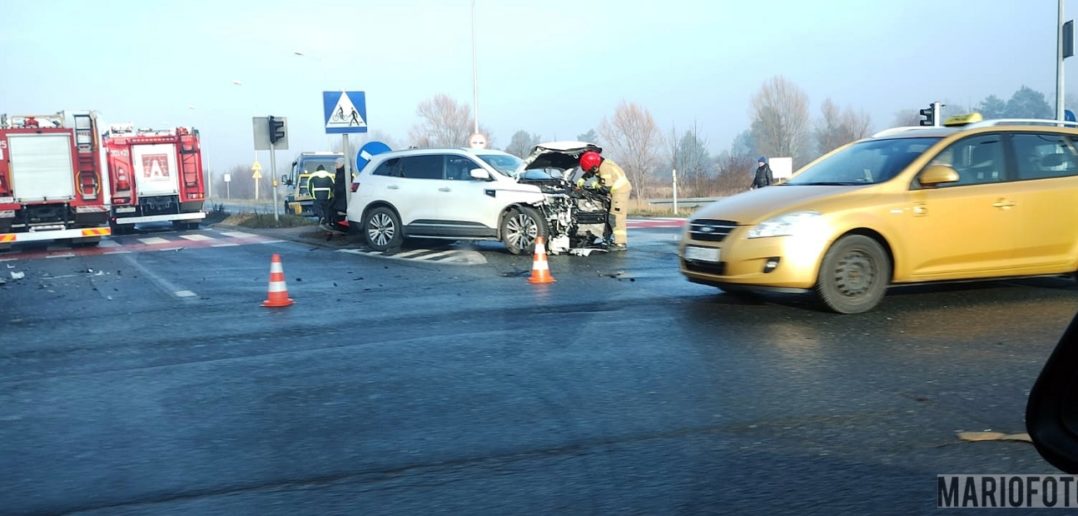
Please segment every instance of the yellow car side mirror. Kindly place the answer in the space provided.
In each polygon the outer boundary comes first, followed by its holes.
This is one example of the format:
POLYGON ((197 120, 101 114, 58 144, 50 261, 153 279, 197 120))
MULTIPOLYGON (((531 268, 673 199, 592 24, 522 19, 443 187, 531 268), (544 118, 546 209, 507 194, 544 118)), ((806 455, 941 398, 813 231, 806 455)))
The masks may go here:
POLYGON ((926 186, 934 186, 945 183, 957 182, 959 179, 959 174, 954 168, 944 165, 931 165, 924 170, 920 175, 919 180, 920 184, 926 186))

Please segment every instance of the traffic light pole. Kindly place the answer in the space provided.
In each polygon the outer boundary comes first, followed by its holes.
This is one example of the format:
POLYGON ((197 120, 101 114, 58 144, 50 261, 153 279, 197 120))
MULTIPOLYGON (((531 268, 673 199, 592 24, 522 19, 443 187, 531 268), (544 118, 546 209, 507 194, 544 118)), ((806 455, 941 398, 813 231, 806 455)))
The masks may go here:
POLYGON ((275 146, 271 141, 270 146, 270 166, 271 174, 270 172, 273 197, 273 205, 274 221, 276 225, 279 225, 279 207, 276 183, 277 179, 277 170, 275 160, 275 146))

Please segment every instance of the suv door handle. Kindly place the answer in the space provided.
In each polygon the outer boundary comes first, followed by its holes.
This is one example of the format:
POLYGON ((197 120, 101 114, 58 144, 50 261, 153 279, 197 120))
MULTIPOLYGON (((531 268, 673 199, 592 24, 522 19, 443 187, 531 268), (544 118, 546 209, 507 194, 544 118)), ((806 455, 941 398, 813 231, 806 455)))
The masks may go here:
POLYGON ((388 185, 387 188, 388 189, 396 190, 400 188, 396 185, 388 185))
POLYGON ((452 190, 448 187, 440 187, 438 190, 438 191, 443 192, 449 192, 452 190))
POLYGON ((1003 209, 1007 209, 1015 206, 1014 202, 1004 199, 1000 199, 994 203, 993 202, 993 206, 999 208, 1003 209))

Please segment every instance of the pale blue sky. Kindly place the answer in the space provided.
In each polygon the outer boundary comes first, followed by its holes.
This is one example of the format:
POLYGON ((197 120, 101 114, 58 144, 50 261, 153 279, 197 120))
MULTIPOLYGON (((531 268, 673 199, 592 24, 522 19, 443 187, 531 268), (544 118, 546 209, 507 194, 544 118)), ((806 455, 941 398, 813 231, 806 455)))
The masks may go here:
MULTIPOLYGON (((814 118, 824 97, 869 112, 876 130, 890 125, 899 109, 917 109, 936 99, 963 104, 976 103, 991 93, 1006 99, 1024 83, 1054 99, 1056 0, 752 1, 478 0, 479 122, 492 130, 496 146, 502 149, 519 128, 553 139, 570 139, 594 127, 624 98, 648 108, 666 134, 674 124, 681 131, 695 122, 714 153, 728 148, 735 135, 748 127, 750 99, 767 78, 782 74, 806 91, 814 118)), ((341 138, 323 134, 322 90, 365 90, 369 125, 406 144, 418 103, 441 92, 470 105, 472 97, 470 0, 142 1, 8 0, 3 6, 1 113, 38 113, 87 108, 98 110, 106 120, 153 127, 193 125, 202 131, 205 163, 215 171, 253 161, 251 117, 271 114, 289 117, 291 149, 278 154, 279 167, 300 150, 324 150, 341 138)), ((1078 91, 1078 59, 1068 59, 1067 90, 1078 91)))

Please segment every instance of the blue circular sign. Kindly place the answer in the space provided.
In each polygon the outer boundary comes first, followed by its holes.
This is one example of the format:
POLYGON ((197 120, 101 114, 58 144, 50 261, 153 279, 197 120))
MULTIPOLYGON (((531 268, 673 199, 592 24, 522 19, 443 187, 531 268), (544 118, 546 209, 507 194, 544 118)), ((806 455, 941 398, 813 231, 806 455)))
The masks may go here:
POLYGON ((391 151, 391 149, 387 144, 377 141, 370 141, 363 145, 357 153, 355 162, 357 172, 365 167, 375 155, 391 151))

